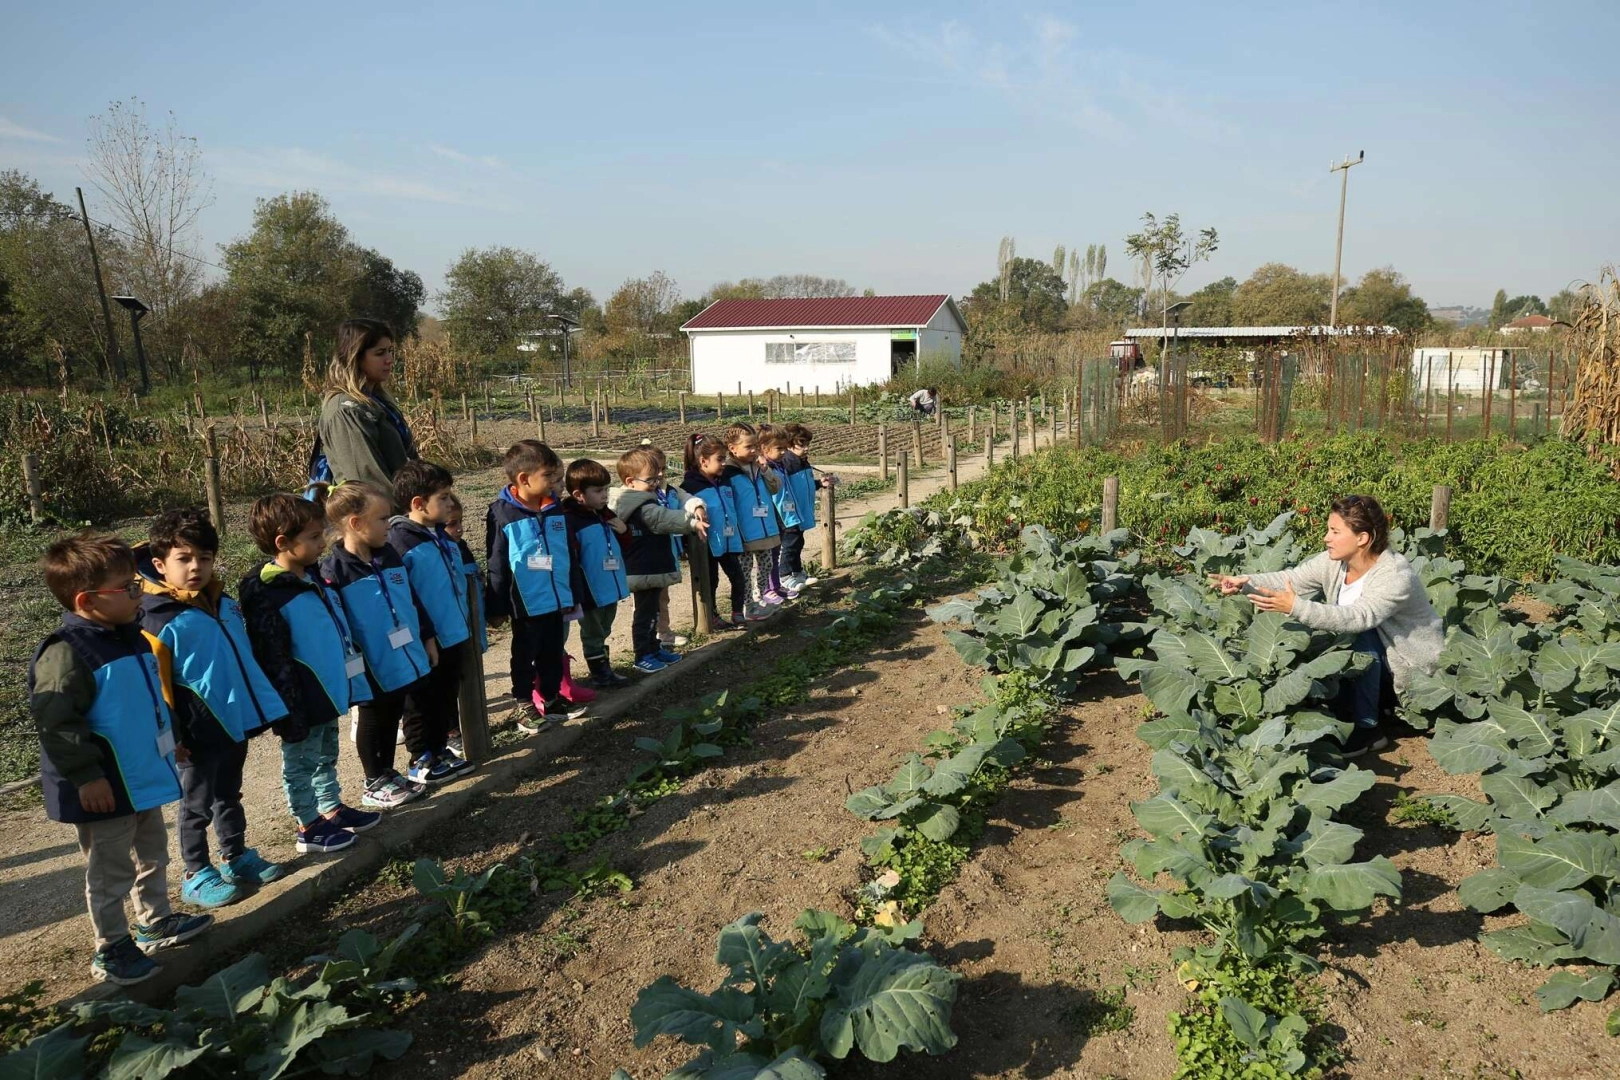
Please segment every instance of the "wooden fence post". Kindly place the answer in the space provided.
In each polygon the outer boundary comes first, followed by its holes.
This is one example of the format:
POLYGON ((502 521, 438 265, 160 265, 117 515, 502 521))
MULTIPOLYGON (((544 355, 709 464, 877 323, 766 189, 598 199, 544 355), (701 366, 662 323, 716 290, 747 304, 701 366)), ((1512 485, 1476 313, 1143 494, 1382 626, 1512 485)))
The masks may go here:
POLYGON ((461 667, 458 692, 460 723, 464 758, 476 764, 486 762, 490 756, 490 745, 487 702, 485 688, 483 656, 476 644, 483 638, 483 620, 478 593, 482 586, 478 575, 466 577, 468 608, 470 614, 472 647, 464 650, 465 656, 461 667))
POLYGON ((969 406, 968 411, 968 419, 967 442, 971 444, 976 441, 976 406, 969 406))
POLYGON ((985 442, 985 459, 987 471, 994 466, 995 452, 995 411, 993 405, 989 411, 987 419, 987 432, 985 442))
POLYGON ((609 398, 604 394, 601 399, 601 419, 603 424, 606 425, 611 423, 610 417, 609 398))
POLYGON ((463 390, 461 396, 462 409, 464 422, 471 422, 472 414, 470 407, 467 392, 463 390))
POLYGON ((920 423, 918 420, 913 420, 912 424, 913 438, 913 444, 917 468, 922 468, 924 464, 924 458, 922 437, 920 423))
POLYGON ((880 464, 882 481, 886 483, 889 477, 888 441, 886 425, 880 421, 878 428, 878 456, 880 464))
POLYGON ((754 417, 754 409, 755 405, 754 392, 751 388, 747 391, 748 407, 748 417, 751 421, 754 417))
POLYGON ((208 424, 205 429, 204 437, 206 450, 205 463, 205 485, 208 508, 212 522, 217 532, 223 537, 226 530, 220 479, 220 473, 216 433, 213 424, 208 424))
POLYGON ((591 411, 591 429, 593 438, 600 436, 599 403, 597 399, 592 399, 590 403, 591 411))
POLYGON ((268 432, 270 425, 267 400, 261 395, 258 402, 261 415, 262 426, 268 432))
POLYGON ((857 413, 856 400, 856 391, 852 388, 850 392, 849 415, 848 423, 852 426, 856 424, 857 413))
POLYGON ((39 458, 34 454, 25 454, 23 458, 23 471, 26 484, 32 522, 37 524, 44 520, 45 512, 43 501, 39 458))
MULTIPOLYGON (((698 634, 707 635, 714 633, 715 617, 711 604, 710 583, 711 578, 710 553, 707 539, 691 534, 686 539, 690 573, 695 628, 698 634)), ((711 528, 720 528, 720 522, 711 522, 711 528)))
POLYGON ((821 563, 824 570, 828 572, 837 568, 837 530, 835 486, 829 484, 821 489, 823 528, 821 563))
POLYGON ((1448 528, 1449 509, 1452 493, 1451 487, 1444 485, 1437 485, 1433 488, 1429 526, 1431 530, 1440 531, 1448 528))
POLYGON ((950 491, 955 492, 958 486, 957 469, 957 439, 954 435, 948 438, 946 450, 947 459, 948 487, 950 491))
POLYGON ((821 407, 822 402, 821 399, 821 393, 818 383, 814 388, 814 403, 817 408, 821 407))
POLYGON ((801 382, 799 389, 799 407, 803 410, 806 406, 806 393, 805 388, 801 382))
POLYGON ((777 392, 773 387, 769 392, 765 402, 767 417, 767 423, 774 423, 774 415, 776 407, 777 397, 777 392))
POLYGON ((543 409, 537 408, 536 420, 538 431, 538 438, 542 443, 546 441, 545 423, 546 425, 543 409))
POLYGON ((1037 436, 1037 416, 1033 409, 1026 410, 1026 421, 1028 426, 1029 444, 1030 453, 1033 455, 1036 451, 1038 447, 1037 436))
POLYGON ((896 489, 900 507, 909 508, 909 495, 908 456, 903 452, 896 456, 896 489))
POLYGON ((679 422, 683 427, 686 423, 686 400, 687 392, 683 390, 678 392, 679 422))
POLYGON ((717 391, 716 396, 716 417, 717 421, 723 419, 723 393, 717 391))
POLYGON ((1058 419, 1058 410, 1055 405, 1048 411, 1049 431, 1049 447, 1055 447, 1057 443, 1058 419))
POLYGON ((1010 405, 1009 417, 1011 432, 1011 456, 1014 461, 1020 456, 1020 447, 1021 429, 1018 422, 1017 409, 1017 403, 1013 401, 1010 405))
POLYGON ((1117 526, 1120 483, 1119 478, 1111 476, 1104 479, 1101 527, 1104 534, 1113 531, 1117 526))

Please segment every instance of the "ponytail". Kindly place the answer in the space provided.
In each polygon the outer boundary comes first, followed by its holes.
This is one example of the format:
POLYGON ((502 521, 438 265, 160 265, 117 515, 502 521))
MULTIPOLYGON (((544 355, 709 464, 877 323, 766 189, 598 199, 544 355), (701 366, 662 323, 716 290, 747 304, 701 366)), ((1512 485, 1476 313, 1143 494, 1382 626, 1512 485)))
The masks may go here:
POLYGON ((728 448, 720 439, 712 435, 702 434, 694 434, 687 439, 684 451, 683 462, 686 472, 699 472, 701 460, 726 453, 728 448))

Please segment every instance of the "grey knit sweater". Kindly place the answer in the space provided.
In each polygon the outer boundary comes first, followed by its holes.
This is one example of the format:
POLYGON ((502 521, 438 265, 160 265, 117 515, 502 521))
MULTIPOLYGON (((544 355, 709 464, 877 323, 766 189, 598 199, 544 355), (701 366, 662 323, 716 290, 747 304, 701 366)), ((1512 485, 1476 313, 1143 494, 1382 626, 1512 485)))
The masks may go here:
POLYGON ((1444 641, 1444 629, 1415 570, 1402 555, 1386 549, 1366 573, 1361 594, 1355 602, 1343 608, 1336 605, 1346 574, 1345 565, 1323 552, 1299 566, 1281 572, 1250 575, 1250 584, 1271 590, 1290 584, 1298 596, 1291 617, 1309 628, 1354 634, 1375 628, 1384 644, 1395 689, 1403 693, 1409 672, 1418 669, 1429 675, 1435 671, 1444 641))

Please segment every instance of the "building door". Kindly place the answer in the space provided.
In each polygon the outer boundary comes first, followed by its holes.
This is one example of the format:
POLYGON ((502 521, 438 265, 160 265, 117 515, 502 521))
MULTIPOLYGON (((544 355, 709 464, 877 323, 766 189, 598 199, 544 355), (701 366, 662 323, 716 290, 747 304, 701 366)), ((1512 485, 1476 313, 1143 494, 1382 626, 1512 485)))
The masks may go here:
POLYGON ((898 376, 905 368, 915 365, 917 358, 917 341, 914 337, 908 340, 902 339, 891 339, 891 376, 898 376))

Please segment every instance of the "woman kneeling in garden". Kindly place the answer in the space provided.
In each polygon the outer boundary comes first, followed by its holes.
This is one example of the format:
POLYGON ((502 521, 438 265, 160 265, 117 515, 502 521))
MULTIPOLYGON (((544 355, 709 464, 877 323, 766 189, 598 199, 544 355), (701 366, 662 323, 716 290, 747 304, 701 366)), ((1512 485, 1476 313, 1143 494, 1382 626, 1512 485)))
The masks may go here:
POLYGON ((1373 655, 1374 661, 1360 676, 1343 684, 1334 705, 1340 719, 1357 725, 1345 746, 1345 756, 1353 757, 1388 746, 1388 739, 1378 732, 1380 716, 1392 709, 1412 670, 1434 673, 1444 638, 1443 627, 1416 572, 1401 554, 1388 550, 1388 520, 1380 504, 1372 497, 1351 495, 1333 502, 1324 539, 1327 550, 1297 567, 1282 572, 1211 578, 1223 594, 1245 591, 1258 610, 1284 613, 1309 628, 1356 635, 1355 650, 1373 655))

